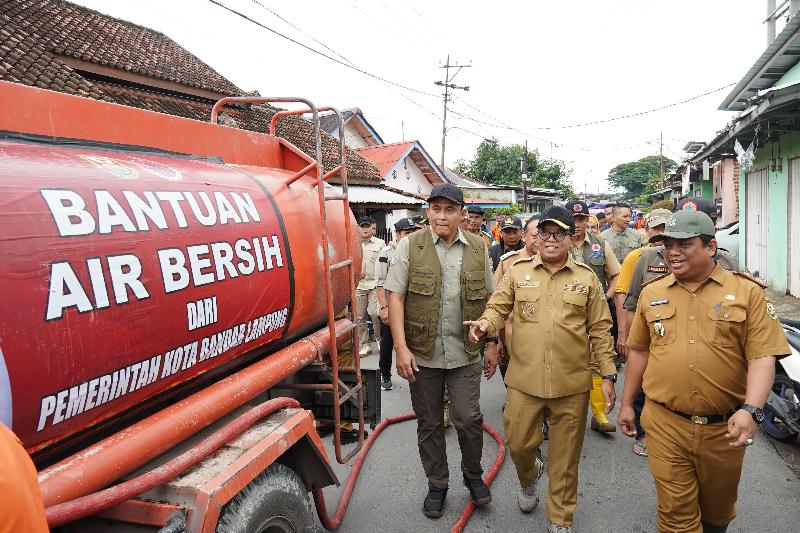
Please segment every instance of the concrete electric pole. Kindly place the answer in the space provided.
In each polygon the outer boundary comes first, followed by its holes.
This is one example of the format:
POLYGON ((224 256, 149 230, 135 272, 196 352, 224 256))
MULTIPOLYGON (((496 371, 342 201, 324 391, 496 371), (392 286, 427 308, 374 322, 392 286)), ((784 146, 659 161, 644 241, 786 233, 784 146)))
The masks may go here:
POLYGON ((448 53, 446 64, 440 67, 446 69, 445 81, 436 81, 435 85, 444 87, 445 91, 443 96, 444 100, 443 123, 442 136, 441 169, 445 173, 445 159, 446 137, 446 124, 449 95, 449 89, 469 91, 469 86, 458 86, 451 83, 461 69, 471 67, 471 65, 450 64, 450 59, 448 53), (450 68, 457 69, 454 74, 450 76, 450 68))
POLYGON ((527 139, 522 151, 521 158, 521 178, 523 205, 523 213, 528 213, 527 192, 527 184, 526 184, 528 177, 528 156, 527 139))

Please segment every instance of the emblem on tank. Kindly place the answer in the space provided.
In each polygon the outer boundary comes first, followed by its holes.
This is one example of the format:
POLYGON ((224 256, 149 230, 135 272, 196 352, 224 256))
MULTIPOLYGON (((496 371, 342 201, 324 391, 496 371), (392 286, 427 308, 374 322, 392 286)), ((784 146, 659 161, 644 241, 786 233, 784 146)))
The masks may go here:
POLYGON ((90 162, 102 170, 119 178, 127 180, 134 180, 138 179, 139 175, 137 171, 123 164, 119 160, 112 158, 103 156, 91 155, 79 155, 78 157, 90 162))

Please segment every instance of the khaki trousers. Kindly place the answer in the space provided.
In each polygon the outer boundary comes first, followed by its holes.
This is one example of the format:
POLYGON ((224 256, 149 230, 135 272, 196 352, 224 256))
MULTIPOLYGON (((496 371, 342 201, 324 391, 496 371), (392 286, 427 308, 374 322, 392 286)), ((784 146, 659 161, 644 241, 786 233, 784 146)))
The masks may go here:
POLYGON ((420 366, 414 383, 410 384, 412 406, 417 418, 418 447, 421 460, 430 488, 447 488, 449 483, 449 475, 443 419, 443 404, 446 384, 449 395, 451 417, 457 433, 461 454, 461 469, 464 477, 475 479, 482 477, 483 472, 481 464, 483 441, 483 418, 480 408, 480 383, 482 372, 482 364, 478 362, 454 369, 439 369, 420 366))
POLYGON ((375 289, 366 290, 356 289, 356 311, 355 316, 358 329, 359 349, 368 343, 368 337, 367 316, 372 320, 373 328, 378 343, 380 343, 380 329, 381 323, 379 312, 379 308, 375 289))
POLYGON ((649 465, 656 487, 658 514, 657 526, 660 533, 703 533, 701 521, 711 525, 724 526, 736 517, 735 505, 745 449, 730 448, 726 438, 727 422, 704 425, 696 424, 677 415, 647 398, 641 418, 641 423, 647 435, 649 465))
POLYGON ((542 424, 546 416, 549 422, 549 445, 550 453, 547 462, 549 484, 547 508, 550 521, 563 526, 572 526, 577 501, 578 467, 585 432, 589 392, 557 398, 539 398, 508 387, 504 416, 504 429, 507 443, 522 488, 526 486, 536 477, 535 463, 543 439, 542 424))

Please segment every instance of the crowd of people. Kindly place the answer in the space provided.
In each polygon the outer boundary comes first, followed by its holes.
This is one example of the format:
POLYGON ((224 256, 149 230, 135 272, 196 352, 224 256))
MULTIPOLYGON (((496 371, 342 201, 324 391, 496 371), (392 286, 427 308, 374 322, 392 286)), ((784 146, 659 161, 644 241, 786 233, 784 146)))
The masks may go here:
MULTIPOLYGON (((775 359, 791 353, 761 282, 738 270, 736 259, 715 244, 716 206, 698 198, 685 198, 672 210, 654 209, 632 225, 633 208, 620 202, 593 216, 585 202, 576 199, 524 220, 502 215, 487 229, 482 208, 465 204, 461 190, 450 184, 438 184, 430 194, 426 220, 402 219, 395 224, 396 240, 375 253, 366 231, 362 233, 366 275, 376 289, 375 309, 360 311, 362 328, 371 314, 380 319, 381 384, 391 391, 392 348, 397 376, 408 381, 417 424, 418 449, 428 485, 421 512, 434 519, 442 516, 450 483, 444 433, 450 416, 460 445, 462 479, 476 507, 491 503, 492 493, 483 480, 480 392, 481 375, 489 380, 499 368, 506 387, 504 434, 519 479, 518 504, 521 512, 534 512, 539 502, 538 481, 547 467, 549 481, 547 511, 551 533, 571 532, 577 500, 578 467, 589 410, 591 429, 603 432, 621 431, 634 439, 633 453, 646 458, 655 483, 659 532, 724 532, 733 518, 745 447, 753 443, 773 377, 775 359), (607 418, 617 400, 617 371, 627 361, 617 424, 607 418), (559 453, 545 459, 539 448, 545 438, 559 453)), ((373 221, 362 218, 361 227, 374 233, 373 221)))

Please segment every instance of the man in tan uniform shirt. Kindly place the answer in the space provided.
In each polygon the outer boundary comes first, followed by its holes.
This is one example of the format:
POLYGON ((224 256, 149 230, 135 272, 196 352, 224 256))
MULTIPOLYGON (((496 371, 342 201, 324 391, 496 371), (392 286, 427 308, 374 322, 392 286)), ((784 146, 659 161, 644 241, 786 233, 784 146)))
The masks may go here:
POLYGON ((578 467, 586 423, 589 392, 592 384, 589 356, 590 344, 604 376, 603 387, 608 413, 615 403, 614 383, 616 370, 610 332, 611 320, 604 293, 597 277, 590 268, 573 260, 569 253, 571 243, 569 236, 574 230, 574 219, 566 209, 557 205, 544 212, 538 225, 537 256, 517 261, 508 271, 479 320, 465 322, 473 339, 502 328, 508 316, 512 316, 514 339, 505 381, 508 389, 504 418, 505 435, 521 486, 518 495, 518 505, 523 512, 532 512, 538 504, 537 484, 543 469, 538 450, 543 438, 541 427, 544 417, 549 419, 551 448, 559 453, 551 453, 548 462, 549 485, 548 510, 551 533, 570 533, 577 499, 578 467))
MULTIPOLYGON (((528 218, 523 227, 523 237, 524 247, 519 250, 515 250, 507 253, 500 258, 500 262, 493 275, 494 286, 498 286, 506 272, 519 260, 529 258, 536 254, 536 246, 538 230, 537 225, 539 220, 539 216, 528 218)), ((509 360, 510 349, 512 337, 512 318, 510 317, 506 320, 505 327, 498 332, 499 341, 498 346, 498 367, 504 380, 509 360)))
POLYGON ((774 382, 775 358, 789 354, 790 350, 772 305, 757 282, 747 275, 725 271, 713 258, 716 252, 713 223, 706 213, 695 211, 678 211, 666 222, 664 251, 671 273, 647 283, 641 294, 627 341, 628 364, 618 424, 627 436, 636 436, 632 403, 642 384, 647 398, 640 422, 648 435, 648 461, 655 483, 658 502, 658 528, 661 533, 722 533, 736 516, 735 506, 745 447, 753 443, 759 422, 764 418, 763 406, 774 382))

